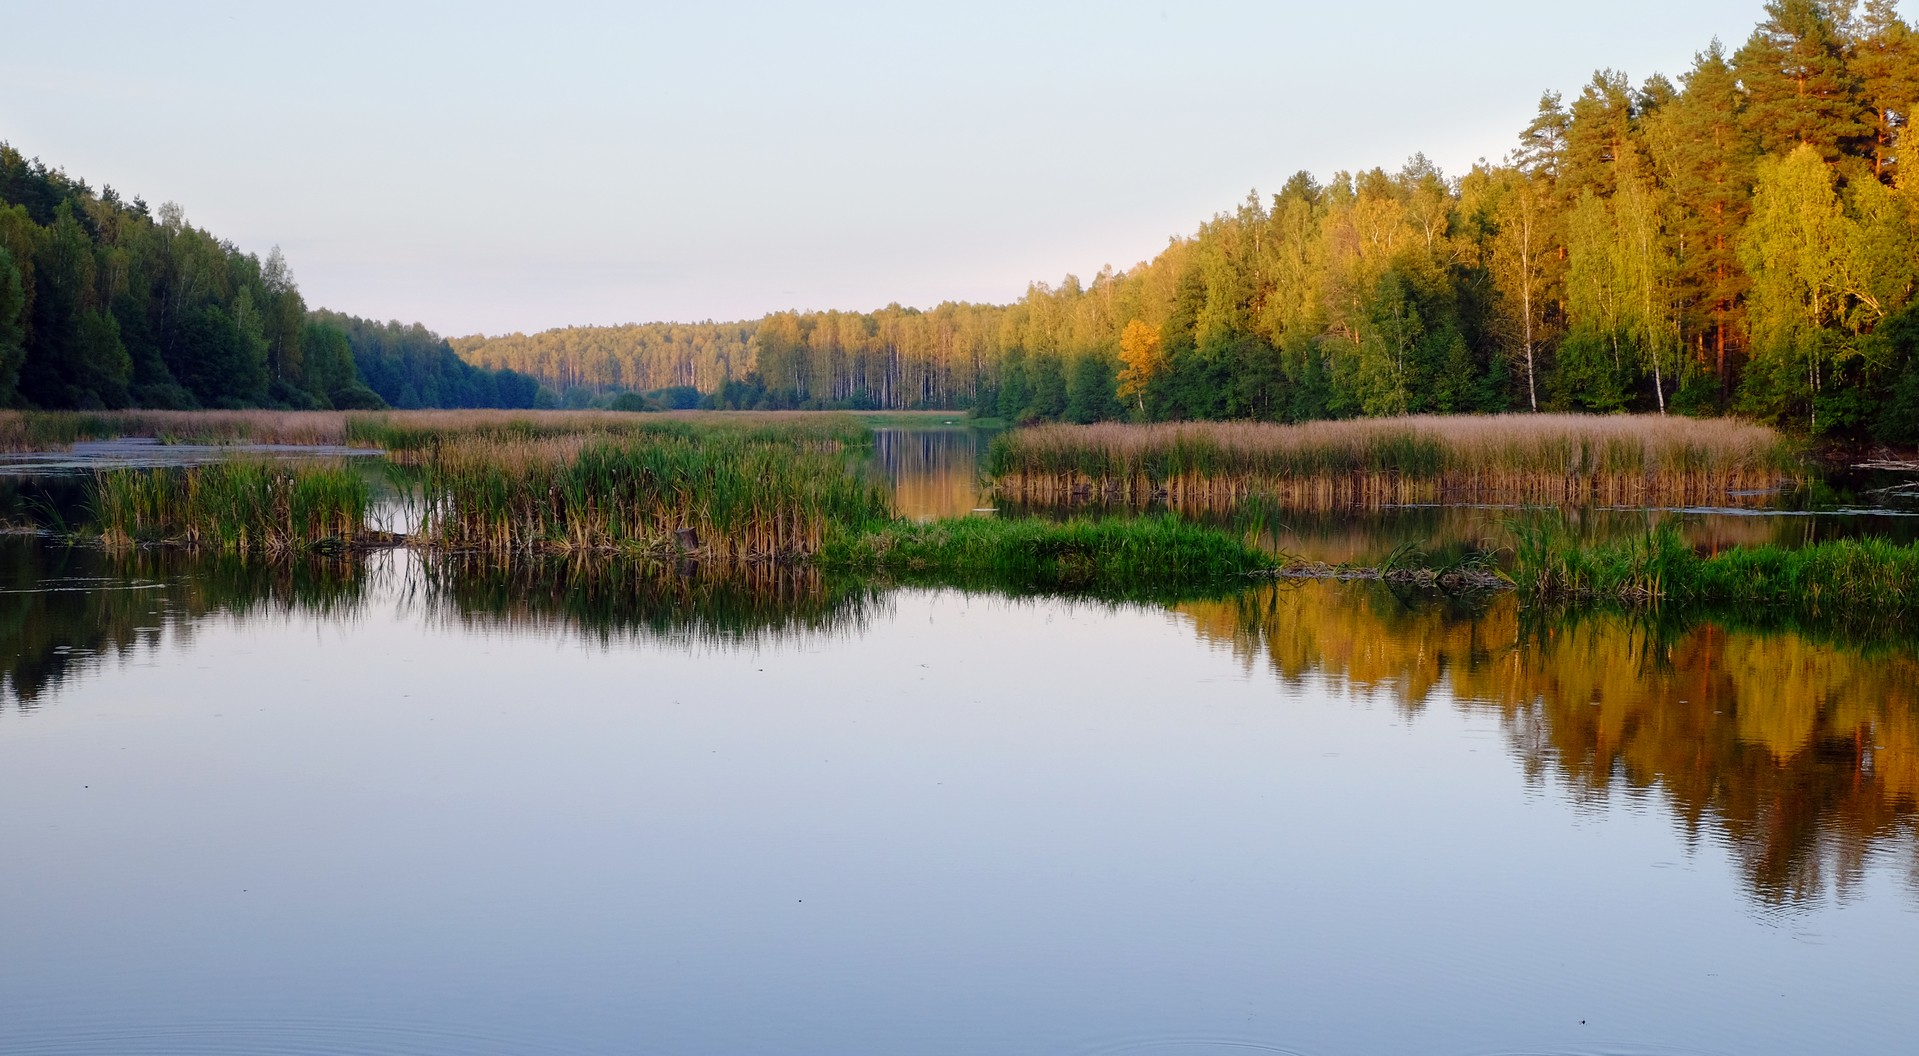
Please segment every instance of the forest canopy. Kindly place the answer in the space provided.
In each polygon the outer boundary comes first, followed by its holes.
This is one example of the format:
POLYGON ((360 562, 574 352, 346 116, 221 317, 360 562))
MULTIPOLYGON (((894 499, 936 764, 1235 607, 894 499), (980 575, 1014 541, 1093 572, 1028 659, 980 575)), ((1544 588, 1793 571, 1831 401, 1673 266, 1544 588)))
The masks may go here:
POLYGON ((1711 42, 1676 81, 1601 69, 1570 98, 1548 91, 1506 158, 1451 177, 1417 154, 1400 169, 1295 175, 1270 197, 1253 194, 1134 268, 1033 286, 1013 305, 943 304, 929 311, 893 306, 874 312, 779 312, 751 322, 590 327, 452 341, 471 363, 522 370, 559 389, 618 390, 694 384, 724 407, 972 408, 1013 419, 1198 418, 1304 419, 1413 413, 1524 410, 1736 412, 1814 432, 1844 431, 1919 441, 1919 377, 1910 367, 1919 333, 1919 171, 1903 177, 1899 151, 1919 96, 1919 48, 1892 1, 1771 0, 1753 34, 1735 50, 1711 42))
POLYGON ((180 210, 96 190, 0 143, 0 405, 41 407, 684 406, 695 397, 718 407, 963 408, 1020 421, 1233 418, 1283 421, 1438 412, 1557 410, 1737 413, 1803 430, 1919 443, 1919 306, 1919 175, 1900 160, 1919 92, 1919 45, 1892 0, 1770 0, 1759 25, 1737 49, 1711 42, 1676 80, 1601 69, 1570 98, 1548 91, 1504 160, 1448 176, 1418 153, 1400 168, 1292 176, 1272 195, 1253 194, 1135 267, 1033 285, 1014 304, 777 313, 753 321, 637 324, 443 340, 421 327, 308 310, 279 251, 262 259, 187 223, 180 210))
POLYGON ((110 185, 95 189, 0 142, 0 406, 60 409, 122 408, 375 408, 385 406, 532 406, 539 384, 523 375, 478 369, 460 360, 442 341, 417 327, 380 326, 336 314, 309 311, 285 259, 276 247, 263 259, 188 223, 179 207, 169 203, 152 210, 140 197, 125 201, 110 185))

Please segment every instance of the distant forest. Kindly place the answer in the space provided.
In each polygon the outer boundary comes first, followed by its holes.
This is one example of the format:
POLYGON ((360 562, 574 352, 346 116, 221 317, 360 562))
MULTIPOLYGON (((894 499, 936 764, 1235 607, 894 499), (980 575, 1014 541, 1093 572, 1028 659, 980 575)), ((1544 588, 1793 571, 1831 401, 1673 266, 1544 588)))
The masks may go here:
POLYGON ((1773 0, 1749 40, 1730 53, 1715 41, 1677 82, 1602 70, 1570 100, 1548 92, 1508 158, 1449 179, 1419 155, 1400 170, 1340 173, 1323 183, 1301 172, 1270 197, 1252 196, 1131 270, 1032 286, 1016 304, 774 314, 750 323, 577 328, 451 342, 469 362, 524 371, 562 392, 696 386, 725 407, 974 408, 1011 419, 1204 418, 1306 419, 1429 412, 1547 409, 1736 412, 1806 430, 1919 441, 1919 371, 1910 369, 1919 336, 1919 172, 1903 178, 1900 147, 1919 96, 1919 45, 1891 1, 1773 0))
POLYGON ((318 408, 533 406, 539 382, 514 372, 481 370, 461 360, 444 341, 416 326, 384 325, 308 309, 279 250, 262 259, 187 223, 179 206, 123 200, 109 185, 97 190, 0 142, 0 405, 50 409, 251 407, 318 408))
POLYGON ((782 313, 747 322, 586 327, 445 341, 421 328, 308 311, 279 252, 262 260, 185 223, 178 207, 124 201, 0 145, 0 406, 670 406, 969 409, 1015 420, 1238 418, 1289 421, 1358 416, 1540 409, 1735 412, 1809 432, 1919 442, 1919 174, 1900 163, 1910 112, 1919 107, 1919 43, 1890 0, 1771 0, 1753 34, 1734 51, 1712 43, 1677 81, 1602 70, 1570 100, 1548 92, 1507 158, 1448 177, 1418 154, 1401 169, 1292 176, 1275 195, 1251 196, 1132 269, 1033 285, 1015 304, 782 313))

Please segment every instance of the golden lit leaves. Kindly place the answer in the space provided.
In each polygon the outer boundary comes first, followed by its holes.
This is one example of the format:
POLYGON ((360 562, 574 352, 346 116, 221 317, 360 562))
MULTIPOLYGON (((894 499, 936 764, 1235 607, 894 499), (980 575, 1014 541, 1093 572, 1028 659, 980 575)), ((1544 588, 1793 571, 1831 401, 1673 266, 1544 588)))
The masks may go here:
POLYGON ((1118 395, 1122 401, 1133 401, 1143 409, 1143 395, 1150 381, 1164 369, 1165 362, 1159 330, 1135 318, 1127 324, 1120 336, 1120 357, 1124 366, 1119 376, 1118 395))

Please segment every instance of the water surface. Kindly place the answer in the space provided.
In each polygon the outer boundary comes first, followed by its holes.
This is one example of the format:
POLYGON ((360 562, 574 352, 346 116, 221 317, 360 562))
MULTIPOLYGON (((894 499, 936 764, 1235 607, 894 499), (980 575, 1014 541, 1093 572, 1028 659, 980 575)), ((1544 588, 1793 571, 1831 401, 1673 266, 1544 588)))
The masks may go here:
POLYGON ((0 1052, 740 1053, 1784 1053, 1897 1050, 1919 1026, 1909 990, 1919 964, 1913 797, 1919 788, 1919 670, 1909 647, 1729 621, 1653 624, 1623 616, 1541 621, 1505 599, 1469 606, 1358 585, 1288 585, 1166 608, 842 586, 794 573, 743 583, 424 563, 406 554, 265 568, 149 554, 122 559, 15 538, 0 546, 0 887, 0 1052))

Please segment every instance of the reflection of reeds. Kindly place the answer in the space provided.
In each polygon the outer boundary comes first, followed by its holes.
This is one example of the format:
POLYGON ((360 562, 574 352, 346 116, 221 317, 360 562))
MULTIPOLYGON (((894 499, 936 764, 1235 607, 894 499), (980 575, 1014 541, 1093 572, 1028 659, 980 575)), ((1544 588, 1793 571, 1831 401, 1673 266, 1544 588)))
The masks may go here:
POLYGON ((327 540, 350 541, 362 533, 370 498, 365 480, 341 463, 275 464, 242 458, 186 468, 150 470, 112 470, 95 475, 93 501, 100 531, 108 543, 166 541, 245 553, 277 554, 306 549, 327 540))
POLYGON ((303 615, 337 619, 355 618, 379 578, 353 557, 306 556, 269 562, 216 552, 186 553, 171 549, 142 548, 120 551, 88 547, 46 546, 33 539, 0 540, 0 573, 10 596, 0 616, 0 700, 30 708, 70 680, 117 658, 160 644, 167 635, 179 640, 192 638, 196 624, 215 616, 303 615), (50 584, 86 580, 93 589, 45 589, 50 584))
POLYGON ((832 532, 857 530, 889 515, 889 499, 883 487, 849 471, 840 458, 799 445, 726 435, 691 437, 655 434, 635 437, 587 436, 513 442, 482 438, 438 444, 426 461, 422 476, 425 513, 421 534, 426 545, 447 549, 498 552, 623 552, 747 562, 809 555, 819 552, 832 532))
POLYGON ((522 557, 470 554, 426 554, 422 568, 425 599, 431 610, 471 627, 575 632, 605 644, 637 637, 729 646, 805 634, 833 634, 859 628, 878 602, 878 594, 857 581, 829 580, 812 565, 768 564, 721 566, 691 563, 676 564, 592 555, 522 557))
POLYGON ((1248 573, 1272 569, 1274 560, 1228 532, 1163 515, 1061 522, 964 517, 921 523, 896 521, 836 542, 823 559, 829 570, 881 575, 912 582, 1020 593, 1082 593, 1122 600, 1147 600, 1199 596, 1244 587, 1248 573))
POLYGON ((1041 426, 1002 434, 988 453, 988 472, 1002 493, 1027 501, 1163 502, 1192 508, 1223 507, 1257 494, 1290 507, 1373 506, 1446 501, 1632 504, 1722 502, 1744 493, 1778 488, 1803 476, 1789 445, 1771 429, 1735 420, 1565 415, 1386 418, 1287 425, 1251 423, 1189 423, 1146 425, 1041 426))

